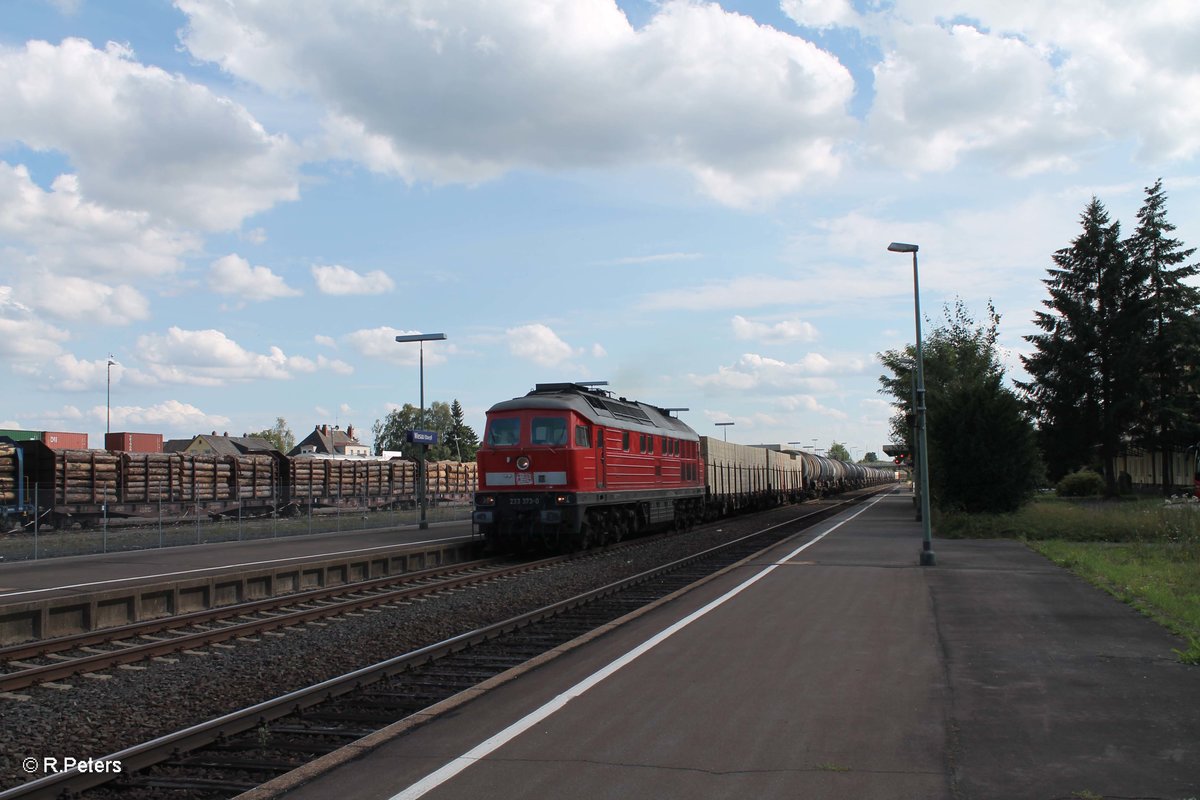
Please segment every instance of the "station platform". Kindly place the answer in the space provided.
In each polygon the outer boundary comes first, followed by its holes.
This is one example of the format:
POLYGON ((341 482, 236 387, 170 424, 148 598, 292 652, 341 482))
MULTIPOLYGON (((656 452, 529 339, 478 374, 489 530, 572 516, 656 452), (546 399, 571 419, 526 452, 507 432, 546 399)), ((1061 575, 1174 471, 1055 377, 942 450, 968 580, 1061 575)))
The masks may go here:
POLYGON ((1200 669, 1179 664, 1171 651, 1182 643, 1157 625, 1013 541, 934 541, 937 566, 918 566, 921 541, 909 494, 891 493, 856 507, 789 542, 536 667, 515 672, 486 693, 418 725, 406 721, 243 796, 314 800, 335 797, 369 800, 492 798, 919 798, 927 800, 1099 797, 1190 798, 1200 793, 1200 669))
POLYGON ((473 534, 470 522, 432 522, 427 529, 410 526, 167 547, 0 563, 0 646, 78 633, 309 589, 337 585, 468 560, 478 553, 483 541, 473 534))

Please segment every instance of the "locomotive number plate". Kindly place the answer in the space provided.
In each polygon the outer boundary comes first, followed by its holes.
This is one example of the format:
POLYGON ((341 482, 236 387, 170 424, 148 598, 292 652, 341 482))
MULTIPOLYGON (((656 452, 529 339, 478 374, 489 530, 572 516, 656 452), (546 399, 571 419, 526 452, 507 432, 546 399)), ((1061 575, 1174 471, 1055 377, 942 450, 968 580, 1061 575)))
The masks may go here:
POLYGON ((538 505, 538 501, 537 498, 527 497, 516 497, 508 499, 509 505, 529 506, 538 505))

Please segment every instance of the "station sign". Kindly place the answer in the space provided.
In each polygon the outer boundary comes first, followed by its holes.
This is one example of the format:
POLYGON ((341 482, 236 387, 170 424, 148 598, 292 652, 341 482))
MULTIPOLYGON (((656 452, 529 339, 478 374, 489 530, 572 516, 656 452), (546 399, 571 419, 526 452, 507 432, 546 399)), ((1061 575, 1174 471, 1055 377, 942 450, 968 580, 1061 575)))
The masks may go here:
POLYGON ((438 432, 414 430, 408 430, 406 433, 406 441, 410 443, 430 445, 436 445, 438 442, 438 432))

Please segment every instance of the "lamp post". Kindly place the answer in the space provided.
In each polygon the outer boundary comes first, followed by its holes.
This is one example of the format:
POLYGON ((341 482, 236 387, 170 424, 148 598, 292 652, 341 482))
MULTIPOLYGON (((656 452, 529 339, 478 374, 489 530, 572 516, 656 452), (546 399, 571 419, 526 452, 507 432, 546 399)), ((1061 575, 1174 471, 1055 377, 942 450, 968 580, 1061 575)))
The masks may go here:
POLYGON ((916 383, 914 389, 916 405, 917 450, 918 470, 920 486, 920 511, 922 526, 923 543, 920 559, 921 566, 932 566, 936 564, 935 554, 932 549, 931 534, 926 412, 926 397, 923 373, 923 359, 917 254, 919 245, 894 242, 888 245, 889 252, 912 253, 916 344, 915 348, 916 362, 916 383))
MULTIPOLYGON (((425 419, 423 373, 423 345, 425 341, 446 340, 446 333, 430 333, 426 334, 396 335, 395 342, 418 342, 420 350, 419 357, 420 411, 420 424, 424 429, 425 419)), ((426 517, 426 445, 423 441, 420 445, 420 457, 418 465, 417 490, 417 500, 419 508, 419 529, 427 529, 428 525, 426 517)))
POLYGON ((111 367, 117 363, 113 359, 111 353, 107 361, 106 372, 106 435, 111 431, 111 367))
POLYGON ((727 441, 727 428, 734 425, 734 422, 717 422, 719 423, 714 423, 715 425, 723 428, 723 441, 727 441))

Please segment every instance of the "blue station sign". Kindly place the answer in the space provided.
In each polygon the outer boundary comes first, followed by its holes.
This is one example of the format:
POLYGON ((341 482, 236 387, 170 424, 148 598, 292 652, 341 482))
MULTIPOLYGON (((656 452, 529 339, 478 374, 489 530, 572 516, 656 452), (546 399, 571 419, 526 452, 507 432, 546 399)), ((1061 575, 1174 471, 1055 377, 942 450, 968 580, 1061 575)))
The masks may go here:
POLYGON ((414 430, 410 430, 406 432, 406 441, 410 443, 432 445, 438 444, 438 432, 414 430))

